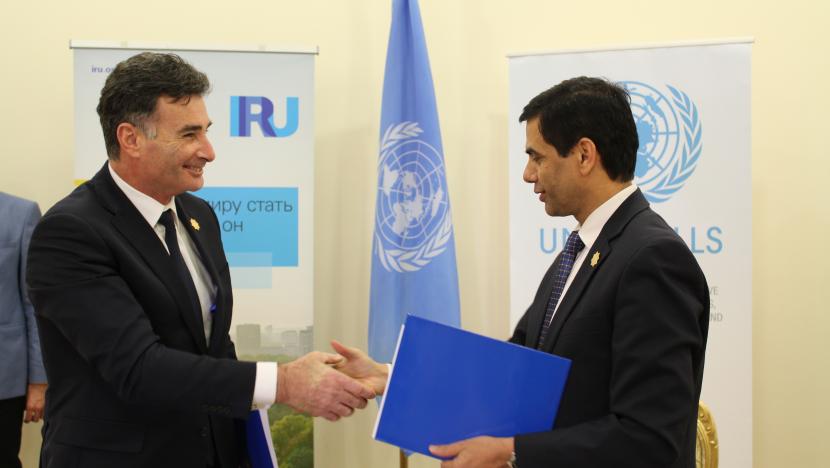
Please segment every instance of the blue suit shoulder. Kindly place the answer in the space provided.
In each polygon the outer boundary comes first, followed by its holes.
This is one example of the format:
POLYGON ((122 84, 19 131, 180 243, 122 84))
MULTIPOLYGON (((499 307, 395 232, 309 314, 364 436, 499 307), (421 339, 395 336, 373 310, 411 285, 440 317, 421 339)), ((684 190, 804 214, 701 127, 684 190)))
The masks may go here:
POLYGON ((27 214, 36 209, 38 209, 38 206, 36 202, 3 192, 0 192, 0 209, 4 210, 9 215, 18 215, 18 217, 27 214))

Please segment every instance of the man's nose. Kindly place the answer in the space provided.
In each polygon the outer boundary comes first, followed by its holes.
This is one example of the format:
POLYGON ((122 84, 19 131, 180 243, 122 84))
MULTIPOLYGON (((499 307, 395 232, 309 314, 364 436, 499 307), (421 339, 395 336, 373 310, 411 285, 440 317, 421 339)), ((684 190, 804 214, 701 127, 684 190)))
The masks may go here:
POLYGON ((523 180, 528 183, 536 183, 537 179, 535 168, 534 168, 530 159, 528 161, 523 172, 523 180))
POLYGON ((201 144, 199 149, 197 152, 197 156, 211 162, 215 159, 215 153, 212 145, 207 135, 203 135, 200 142, 201 144))

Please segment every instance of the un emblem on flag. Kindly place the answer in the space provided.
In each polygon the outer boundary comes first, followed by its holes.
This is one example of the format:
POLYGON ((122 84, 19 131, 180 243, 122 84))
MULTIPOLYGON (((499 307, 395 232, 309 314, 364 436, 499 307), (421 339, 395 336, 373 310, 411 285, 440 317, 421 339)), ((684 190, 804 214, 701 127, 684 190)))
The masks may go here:
POLYGON ((631 98, 631 109, 636 125, 639 141, 635 171, 635 182, 650 202, 657 203, 669 200, 674 193, 681 189, 695 170, 702 151, 702 129, 697 107, 687 94, 671 86, 665 86, 669 93, 663 94, 650 84, 634 81, 625 81, 618 83, 627 90, 631 98))
POLYGON ((402 122, 388 127, 381 142, 378 175, 379 173, 375 234, 376 253, 382 265, 387 271, 404 272, 418 271, 445 251, 452 234, 452 228, 445 174, 442 155, 429 143, 418 138, 422 131, 417 122, 402 122))

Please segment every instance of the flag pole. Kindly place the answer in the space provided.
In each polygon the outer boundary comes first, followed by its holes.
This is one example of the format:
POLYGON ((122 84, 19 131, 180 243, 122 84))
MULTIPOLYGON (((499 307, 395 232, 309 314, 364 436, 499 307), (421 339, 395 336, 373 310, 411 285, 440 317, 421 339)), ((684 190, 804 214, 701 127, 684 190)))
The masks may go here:
POLYGON ((399 452, 399 464, 400 468, 408 468, 408 458, 402 449, 400 449, 399 452))

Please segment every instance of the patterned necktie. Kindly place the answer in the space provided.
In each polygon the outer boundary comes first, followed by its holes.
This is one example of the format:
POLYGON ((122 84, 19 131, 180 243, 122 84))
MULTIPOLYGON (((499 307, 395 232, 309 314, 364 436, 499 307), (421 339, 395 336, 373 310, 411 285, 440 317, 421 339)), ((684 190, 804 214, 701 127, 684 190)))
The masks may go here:
POLYGON ((577 231, 573 231, 569 236, 562 252, 558 268, 554 275, 554 285, 548 303, 544 320, 537 347, 537 349, 541 349, 548 332, 555 310, 564 289, 566 283, 574 264, 575 259, 579 253, 584 248, 584 244, 580 238, 577 231))
POLYGON ((171 260, 175 266, 176 272, 184 285, 190 298, 191 304, 201 324, 202 320, 201 306, 190 271, 187 267, 179 247, 176 234, 176 226, 173 211, 169 209, 162 213, 159 219, 159 223, 165 227, 165 242, 168 248, 171 260))

